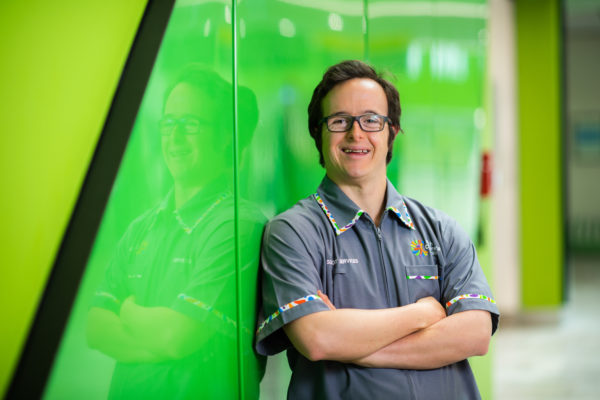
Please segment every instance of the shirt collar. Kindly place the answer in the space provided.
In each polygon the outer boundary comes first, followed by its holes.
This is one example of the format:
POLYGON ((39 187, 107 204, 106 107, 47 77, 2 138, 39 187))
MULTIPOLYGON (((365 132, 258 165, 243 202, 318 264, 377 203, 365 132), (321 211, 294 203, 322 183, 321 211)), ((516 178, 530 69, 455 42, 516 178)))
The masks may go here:
POLYGON ((220 181, 213 181, 200 190, 178 209, 174 210, 174 214, 178 215, 186 222, 191 223, 199 217, 208 208, 216 201, 225 197, 228 197, 231 193, 223 179, 220 181))
POLYGON ((228 189, 227 185, 221 182, 215 181, 199 191, 189 200, 178 209, 175 209, 174 191, 173 187, 164 199, 160 202, 156 211, 156 216, 163 215, 164 217, 174 216, 177 222, 184 231, 189 234, 193 231, 209 212, 210 212, 223 201, 229 197, 231 197, 231 193, 228 189))
MULTIPOLYGON (((329 220, 336 234, 339 235, 352 227, 364 213, 364 210, 360 209, 332 180, 325 175, 317 191, 313 196, 329 220)), ((405 202, 388 179, 386 191, 386 210, 397 216, 406 227, 413 230, 415 229, 414 224, 407 209, 405 202)))
POLYGON ((392 214, 396 215, 405 226, 411 230, 415 230, 415 226, 413 221, 408 211, 406 204, 401 196, 393 185, 388 178, 387 182, 386 193, 386 205, 385 209, 392 214))

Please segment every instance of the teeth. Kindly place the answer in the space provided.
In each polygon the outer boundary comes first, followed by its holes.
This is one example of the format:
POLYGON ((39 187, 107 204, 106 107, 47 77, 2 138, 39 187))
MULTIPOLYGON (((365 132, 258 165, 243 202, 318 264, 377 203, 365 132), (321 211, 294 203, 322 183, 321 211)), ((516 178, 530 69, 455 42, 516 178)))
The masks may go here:
POLYGON ((179 150, 177 151, 171 151, 170 154, 171 156, 176 157, 184 156, 190 153, 190 151, 188 150, 179 150))
POLYGON ((344 152, 347 153, 366 153, 364 154, 368 153, 368 150, 356 150, 348 149, 344 149, 344 152))

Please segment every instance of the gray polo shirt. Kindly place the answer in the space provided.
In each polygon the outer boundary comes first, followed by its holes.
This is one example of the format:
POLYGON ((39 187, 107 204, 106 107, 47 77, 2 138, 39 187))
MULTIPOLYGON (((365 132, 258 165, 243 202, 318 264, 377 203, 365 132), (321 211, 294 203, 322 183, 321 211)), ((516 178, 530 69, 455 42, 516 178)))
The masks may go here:
POLYGON ((408 370, 361 367, 353 364, 330 361, 312 362, 296 351, 282 329, 283 325, 311 313, 329 309, 317 294, 318 289, 326 294, 337 308, 378 309, 408 305, 423 297, 433 296, 445 305, 448 315, 467 310, 488 310, 492 316, 492 333, 496 329, 499 314, 484 275, 478 262, 474 246, 466 234, 453 219, 441 212, 398 194, 391 182, 387 182, 386 207, 379 227, 326 176, 315 194, 300 201, 293 207, 270 221, 265 230, 262 249, 262 306, 258 324, 256 349, 260 354, 271 355, 287 349, 288 360, 293 373, 288 391, 289 399, 479 399, 480 395, 467 360, 434 370, 408 370))

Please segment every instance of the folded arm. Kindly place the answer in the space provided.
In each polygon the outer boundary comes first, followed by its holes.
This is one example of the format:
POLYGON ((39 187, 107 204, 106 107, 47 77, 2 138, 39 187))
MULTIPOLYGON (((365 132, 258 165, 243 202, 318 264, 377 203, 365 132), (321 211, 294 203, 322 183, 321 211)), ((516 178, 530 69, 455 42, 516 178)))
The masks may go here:
POLYGON ((348 362, 366 357, 412 333, 427 327, 445 317, 445 312, 443 308, 435 299, 428 297, 410 305, 395 308, 372 310, 346 309, 335 309, 315 313, 304 316, 284 326, 285 331, 293 345, 299 352, 312 361, 323 360, 332 360, 348 362))
POLYGON ((414 333, 394 342, 383 348, 365 357, 360 358, 354 361, 358 365, 369 367, 409 369, 432 369, 442 367, 465 359, 472 356, 486 355, 491 335, 491 316, 488 311, 480 310, 470 310, 451 315, 424 329, 414 333))
POLYGON ((126 362, 157 362, 182 358, 200 349, 209 337, 214 334, 214 329, 208 324, 203 325, 178 312, 166 307, 144 307, 136 304, 131 297, 124 301, 119 315, 107 310, 99 308, 92 308, 88 314, 87 336, 90 347, 97 349, 119 361, 126 362))
POLYGON ((88 345, 92 348, 98 350, 120 362, 128 363, 137 362, 142 362, 146 363, 159 361, 157 355, 142 346, 139 341, 126 330, 118 315, 111 311, 102 308, 92 307, 88 313, 87 319, 86 334, 88 345))
POLYGON ((215 333, 215 326, 211 324, 202 324, 179 312, 167 307, 145 307, 137 304, 129 297, 122 306, 120 316, 126 328, 145 347, 165 360, 182 358, 197 351, 205 344, 207 339, 215 333))

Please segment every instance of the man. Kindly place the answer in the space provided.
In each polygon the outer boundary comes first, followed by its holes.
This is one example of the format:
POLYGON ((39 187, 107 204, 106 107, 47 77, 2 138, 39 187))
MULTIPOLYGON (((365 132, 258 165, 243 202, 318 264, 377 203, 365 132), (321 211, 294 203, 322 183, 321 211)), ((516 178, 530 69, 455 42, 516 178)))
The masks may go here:
POLYGON ((380 399, 403 398, 432 399, 468 399, 480 397, 466 358, 486 353, 491 335, 497 326, 498 311, 476 257, 474 246, 455 221, 441 212, 399 195, 386 176, 386 167, 391 158, 393 141, 400 128, 400 105, 397 90, 367 65, 358 61, 346 61, 329 68, 316 88, 309 106, 309 130, 316 143, 326 174, 317 192, 269 222, 264 233, 261 262, 263 273, 263 317, 259 320, 256 348, 260 354, 270 355, 285 349, 293 372, 288 392, 290 399, 380 399))
MULTIPOLYGON (((160 138, 163 158, 173 179, 173 187, 164 200, 131 223, 116 250, 103 283, 95 295, 88 315, 87 334, 89 345, 116 360, 109 395, 111 399, 161 399, 238 398, 238 365, 241 356, 244 360, 245 397, 258 397, 258 384, 262 373, 261 362, 252 352, 252 335, 258 258, 255 251, 249 251, 245 246, 257 249, 265 219, 252 205, 237 198, 239 213, 238 229, 240 264, 236 265, 234 198, 232 187, 233 163, 226 155, 233 154, 233 128, 229 114, 223 112, 232 106, 233 87, 213 71, 190 64, 167 91, 162 117, 155 133, 160 138), (238 284, 242 295, 242 314, 237 311, 238 284), (236 274, 239 267, 241 280, 236 285, 236 274)), ((251 115, 258 115, 254 96, 247 88, 239 88, 239 96, 251 115)), ((249 123, 242 135, 249 140, 255 125, 249 123)))

